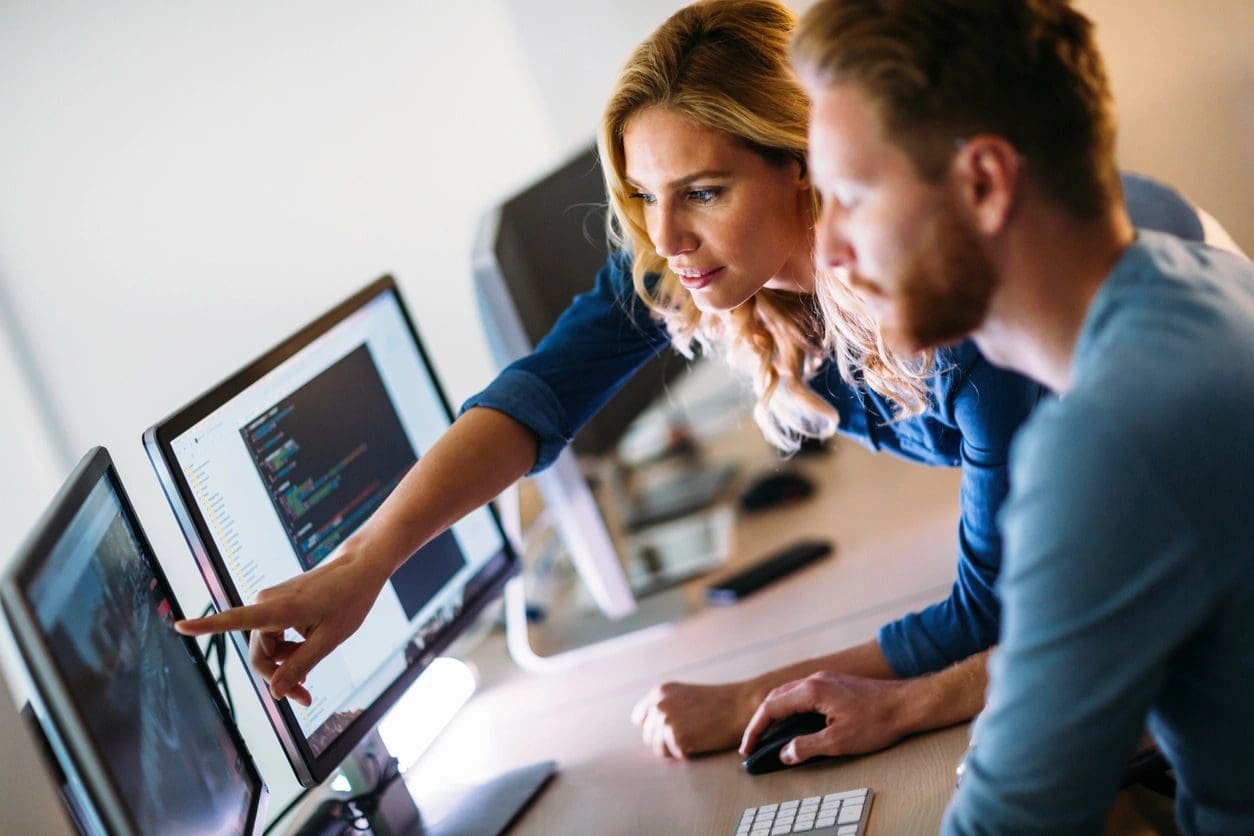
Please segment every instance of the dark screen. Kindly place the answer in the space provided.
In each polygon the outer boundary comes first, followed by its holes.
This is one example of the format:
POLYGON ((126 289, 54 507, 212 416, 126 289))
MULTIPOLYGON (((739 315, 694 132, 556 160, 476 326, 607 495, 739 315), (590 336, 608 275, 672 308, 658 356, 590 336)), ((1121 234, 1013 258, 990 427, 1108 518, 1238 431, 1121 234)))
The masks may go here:
POLYGON ((172 627, 171 605, 144 557, 136 535, 106 477, 94 489, 30 584, 29 597, 61 678, 94 746, 138 831, 145 833, 243 833, 253 794, 244 763, 210 690, 213 686, 172 627))
POLYGON ((417 459, 367 347, 364 343, 244 426, 240 433, 304 570, 312 569, 330 554, 378 508, 417 459))
MULTIPOLYGON (((418 459, 366 343, 362 344, 243 427, 239 432, 296 554, 306 572, 318 565, 374 513, 418 459)), ((407 618, 412 619, 467 563, 451 530, 439 534, 389 578, 407 618)))
MULTIPOLYGON (((538 344, 577 295, 593 289, 598 270, 604 266, 610 252, 606 239, 606 199, 604 183, 595 147, 590 148, 502 204, 491 237, 491 260, 499 271, 531 345, 538 344)), ((573 446, 577 453, 596 456, 611 453, 632 421, 664 392, 667 384, 688 366, 669 352, 661 352, 639 370, 574 436, 573 446)), ((630 297, 623 304, 642 304, 630 297)))

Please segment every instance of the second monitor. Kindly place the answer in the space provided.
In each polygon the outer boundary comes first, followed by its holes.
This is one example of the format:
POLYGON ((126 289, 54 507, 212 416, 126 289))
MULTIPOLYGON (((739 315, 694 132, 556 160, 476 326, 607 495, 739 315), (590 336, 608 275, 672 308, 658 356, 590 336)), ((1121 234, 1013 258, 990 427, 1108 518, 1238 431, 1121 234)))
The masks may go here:
MULTIPOLYGON (((453 417, 392 278, 377 280, 198 399, 144 433, 144 444, 218 609, 254 603, 259 592, 320 564, 373 513, 414 463, 450 427, 453 417)), ((254 683, 298 780, 307 787, 321 782, 372 729, 405 689, 516 573, 518 562, 492 510, 482 507, 427 544, 394 573, 359 630, 315 667, 304 683, 315 699, 309 707, 272 699, 263 680, 253 672, 254 683)), ((237 648, 247 658, 245 639, 233 632, 237 648)))

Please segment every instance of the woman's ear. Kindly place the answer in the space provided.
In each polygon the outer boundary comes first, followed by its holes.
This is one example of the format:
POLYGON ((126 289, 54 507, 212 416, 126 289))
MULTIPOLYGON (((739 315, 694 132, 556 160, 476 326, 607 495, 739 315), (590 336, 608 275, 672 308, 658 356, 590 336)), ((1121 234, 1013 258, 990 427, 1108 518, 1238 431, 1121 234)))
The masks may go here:
POLYGON ((798 154, 794 159, 798 169, 798 175, 800 188, 807 189, 811 187, 807 160, 805 154, 798 154))
POLYGON ((979 233, 990 236, 996 236, 1004 229, 1017 196, 1023 158, 1010 142, 1003 137, 991 134, 979 134, 962 141, 951 165, 951 175, 955 183, 959 202, 979 233))

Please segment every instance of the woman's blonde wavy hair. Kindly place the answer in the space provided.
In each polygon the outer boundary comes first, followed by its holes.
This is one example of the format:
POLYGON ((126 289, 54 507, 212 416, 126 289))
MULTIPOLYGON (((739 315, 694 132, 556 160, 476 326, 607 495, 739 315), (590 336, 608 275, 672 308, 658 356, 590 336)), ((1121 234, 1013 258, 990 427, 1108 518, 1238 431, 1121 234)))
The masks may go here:
MULTIPOLYGON (((647 107, 663 106, 727 135, 774 164, 805 163, 809 102, 789 67, 789 43, 797 20, 790 10, 774 0, 706 0, 681 9, 638 46, 621 73, 603 115, 598 141, 609 201, 608 233, 612 244, 633 253, 633 283, 637 294, 666 327, 676 348, 690 358, 697 351, 722 354, 732 366, 750 376, 757 399, 754 418, 769 441, 785 452, 794 452, 803 438, 832 436, 839 420, 835 409, 807 384, 827 359, 834 357, 843 378, 853 385, 864 383, 894 401, 897 418, 917 415, 927 408, 927 380, 931 357, 901 361, 883 343, 874 319, 843 283, 820 271, 816 284, 817 303, 805 295, 764 288, 731 312, 702 312, 653 246, 644 222, 642 205, 630 197, 636 190, 626 182, 623 130, 631 116, 647 107)), ((817 217, 817 198, 812 195, 812 217, 817 217)))

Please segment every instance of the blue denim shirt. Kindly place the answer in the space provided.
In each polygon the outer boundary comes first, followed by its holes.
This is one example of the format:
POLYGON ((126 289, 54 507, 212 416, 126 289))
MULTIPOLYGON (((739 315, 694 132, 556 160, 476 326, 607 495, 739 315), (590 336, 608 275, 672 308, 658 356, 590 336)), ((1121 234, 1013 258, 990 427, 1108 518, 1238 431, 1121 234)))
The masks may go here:
MULTIPOLYGON (((839 432, 876 451, 884 450, 919 464, 962 468, 957 577, 949 598, 884 626, 878 636, 880 647, 898 676, 909 677, 935 671, 997 643, 1001 607, 993 586, 1001 566, 1002 545, 996 519, 1009 488, 1007 464, 1011 439, 1046 392, 1038 383, 991 365, 969 341, 940 352, 931 388, 932 404, 925 414, 893 423, 887 399, 863 386, 850 386, 829 363, 811 380, 811 386, 840 412, 839 432)), ((669 347, 669 336, 633 293, 628 255, 616 252, 598 273, 593 289, 576 297, 533 353, 511 364, 485 389, 468 400, 461 408, 486 407, 505 412, 535 432, 540 442, 534 473, 548 466, 579 429, 649 358, 669 347)), ((1203 232, 1195 210, 1174 191, 1149 179, 1123 175, 1125 197, 1134 224, 1160 228, 1183 237, 1200 238, 1203 232)))

